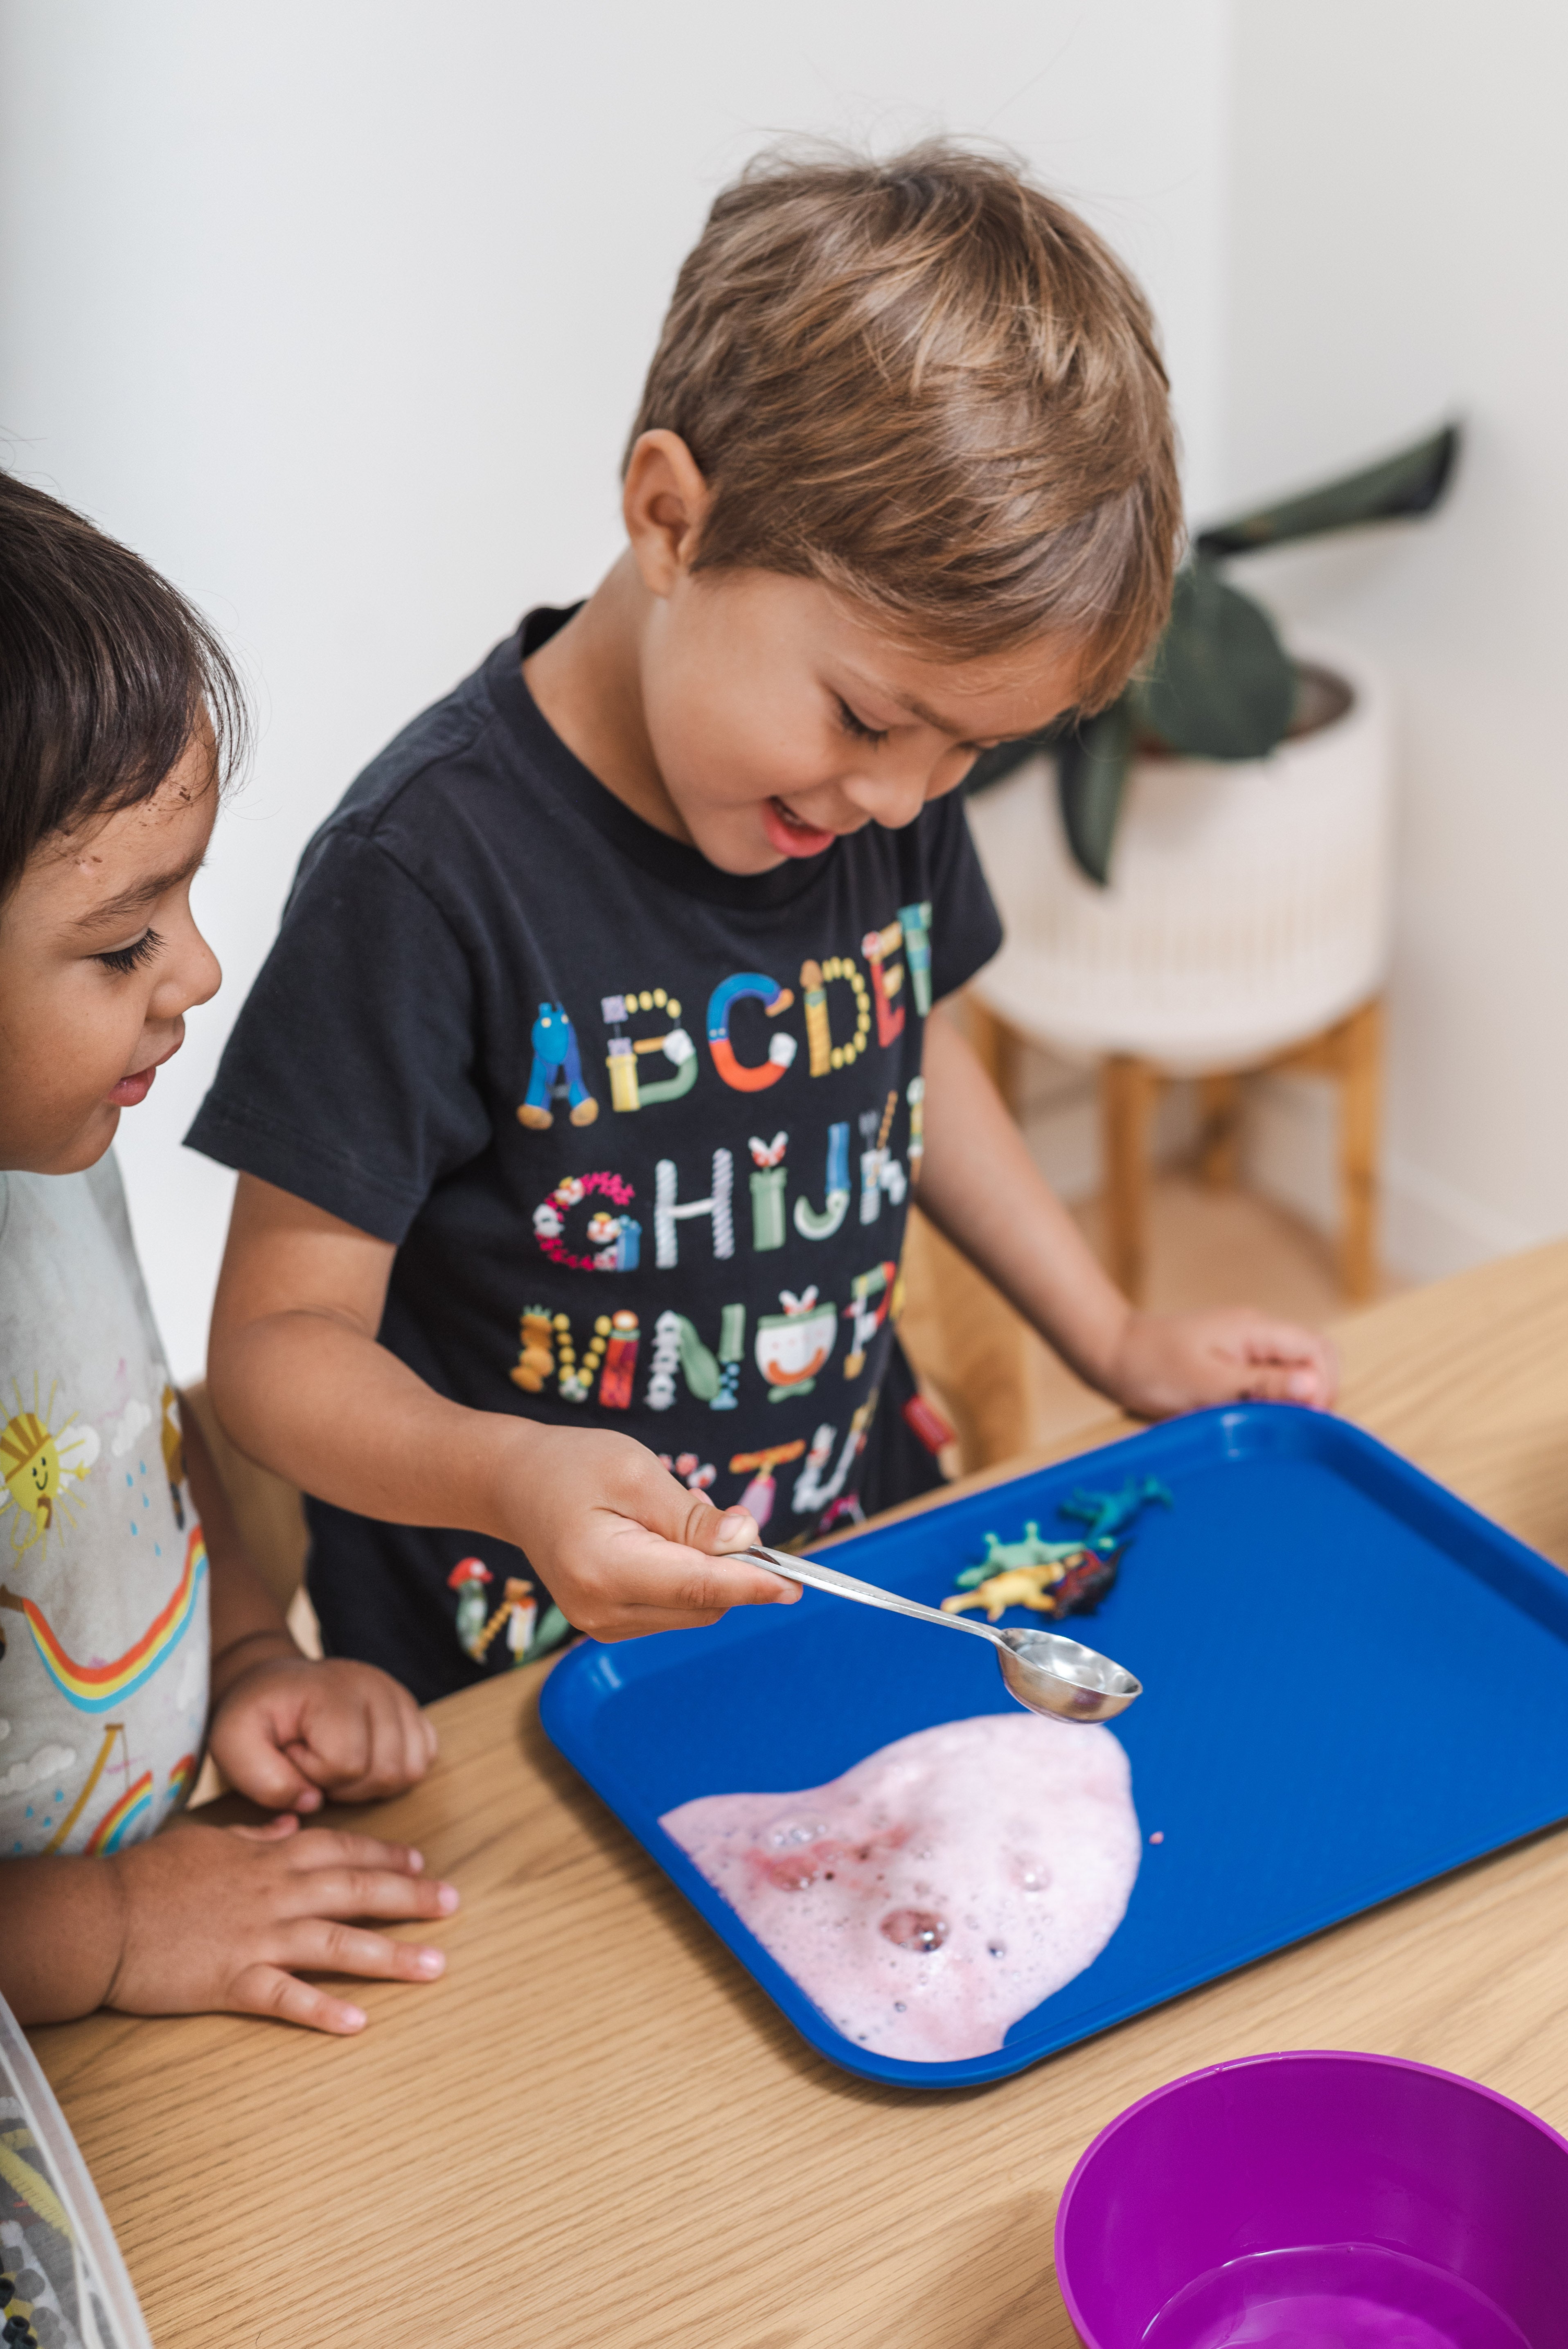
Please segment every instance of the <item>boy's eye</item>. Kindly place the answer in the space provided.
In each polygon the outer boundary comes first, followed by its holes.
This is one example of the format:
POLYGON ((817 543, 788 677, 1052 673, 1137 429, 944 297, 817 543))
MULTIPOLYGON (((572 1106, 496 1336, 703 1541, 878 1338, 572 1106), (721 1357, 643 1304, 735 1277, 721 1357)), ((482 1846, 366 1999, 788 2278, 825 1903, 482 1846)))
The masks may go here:
POLYGON ((841 726, 846 732, 857 739, 878 745, 887 739, 888 729, 873 729, 861 720, 841 696, 836 696, 841 726))
POLYGON ((141 937, 128 947, 101 952, 91 957, 108 969, 117 974, 126 974, 149 961, 158 951, 162 942, 158 933, 150 928, 141 937))

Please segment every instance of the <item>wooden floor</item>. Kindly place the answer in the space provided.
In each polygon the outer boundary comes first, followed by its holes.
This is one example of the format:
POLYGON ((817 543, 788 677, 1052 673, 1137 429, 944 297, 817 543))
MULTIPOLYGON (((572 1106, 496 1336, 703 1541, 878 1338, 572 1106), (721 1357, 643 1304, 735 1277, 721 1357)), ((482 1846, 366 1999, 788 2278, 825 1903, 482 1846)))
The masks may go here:
MULTIPOLYGON (((917 1216, 911 1219, 907 1268, 909 1299, 900 1332, 918 1374, 933 1390, 959 1433, 959 1446, 945 1465, 968 1470, 1067 1434, 1104 1415, 1105 1401, 1083 1384, 1033 1333, 1019 1329, 1003 1300, 917 1216)), ((1279 1207, 1244 1190, 1210 1191, 1189 1172, 1165 1172, 1152 1184, 1147 1304, 1155 1311, 1177 1311, 1205 1305, 1243 1303, 1318 1327, 1345 1311, 1328 1241, 1279 1207)), ((1097 1251, 1101 1242, 1100 1206, 1095 1201, 1076 1210, 1078 1221, 1097 1251)), ((1399 1285, 1387 1280, 1378 1293, 1392 1296, 1399 1285)))

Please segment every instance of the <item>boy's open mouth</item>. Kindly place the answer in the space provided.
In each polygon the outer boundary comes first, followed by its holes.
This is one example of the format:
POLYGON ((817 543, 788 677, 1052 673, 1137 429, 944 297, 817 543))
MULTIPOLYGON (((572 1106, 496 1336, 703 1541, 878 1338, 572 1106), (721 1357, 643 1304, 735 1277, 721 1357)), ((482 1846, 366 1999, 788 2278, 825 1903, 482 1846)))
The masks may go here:
POLYGON ((168 1048, 148 1065, 121 1078, 110 1090, 107 1098, 109 1102, 119 1108, 135 1107, 140 1104, 151 1090, 158 1069, 166 1063, 181 1048, 184 1039, 184 1027, 182 1019, 179 1033, 168 1048))
POLYGON ((158 1064, 154 1063, 119 1081, 111 1089, 108 1097, 109 1102, 119 1108, 133 1107, 140 1104, 151 1088, 156 1073, 158 1064))
POLYGON ((804 857, 820 854, 838 835, 833 831, 810 825, 795 813, 781 797, 774 796, 763 804, 763 821, 771 843, 787 856, 804 857))

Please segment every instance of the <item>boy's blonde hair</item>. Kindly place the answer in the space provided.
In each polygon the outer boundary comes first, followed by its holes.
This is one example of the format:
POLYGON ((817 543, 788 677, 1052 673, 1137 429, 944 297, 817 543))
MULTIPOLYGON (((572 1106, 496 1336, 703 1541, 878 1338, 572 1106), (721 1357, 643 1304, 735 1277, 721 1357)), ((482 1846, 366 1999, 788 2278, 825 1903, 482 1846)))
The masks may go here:
POLYGON ((842 154, 760 157, 715 202, 702 236, 682 266, 632 434, 668 428, 687 442, 712 492, 693 568, 755 567, 824 581, 920 649, 954 660, 1009 649, 1046 632, 1082 643, 1081 704, 1087 710, 1112 699, 1165 620, 1181 512, 1167 383, 1148 305, 1125 267, 1081 221, 1003 160, 935 141, 880 163, 842 154))

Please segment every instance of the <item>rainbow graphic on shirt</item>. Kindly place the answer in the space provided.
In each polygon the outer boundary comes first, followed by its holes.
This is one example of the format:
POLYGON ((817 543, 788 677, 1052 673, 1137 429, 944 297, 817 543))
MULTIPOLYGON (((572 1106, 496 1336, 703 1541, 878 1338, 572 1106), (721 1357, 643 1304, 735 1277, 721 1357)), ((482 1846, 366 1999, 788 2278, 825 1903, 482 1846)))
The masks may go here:
POLYGON ((118 1659, 104 1663, 82 1664, 69 1655, 36 1601, 26 1598, 21 1604, 49 1675, 70 1703, 88 1713, 99 1713, 125 1701, 156 1671, 183 1635, 194 1615, 202 1578, 207 1569, 207 1555, 200 1526, 194 1526, 188 1539, 183 1571, 172 1596, 141 1637, 118 1659))
POLYGON ((187 1754, 180 1758, 172 1766, 169 1774, 168 1791, 171 1808, 178 1808, 185 1803, 191 1794, 197 1775, 198 1757, 193 1754, 187 1754))
POLYGON ((94 1829, 84 1849, 88 1855, 99 1856, 115 1851, 122 1842, 134 1835, 151 1810, 153 1786, 151 1770, 144 1772, 116 1802, 94 1829))

